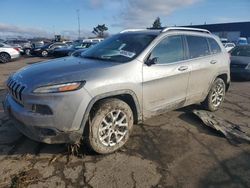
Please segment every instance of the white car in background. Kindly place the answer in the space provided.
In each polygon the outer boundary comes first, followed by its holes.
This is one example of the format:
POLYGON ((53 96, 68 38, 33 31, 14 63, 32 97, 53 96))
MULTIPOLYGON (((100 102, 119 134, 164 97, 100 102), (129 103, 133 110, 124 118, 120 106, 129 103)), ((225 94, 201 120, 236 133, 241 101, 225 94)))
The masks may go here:
POLYGON ((233 49, 236 45, 233 43, 227 43, 223 44, 226 49, 227 53, 228 52, 233 49))
POLYGON ((20 57, 20 54, 18 50, 13 47, 8 45, 4 43, 0 43, 0 63, 6 63, 12 60, 20 57))

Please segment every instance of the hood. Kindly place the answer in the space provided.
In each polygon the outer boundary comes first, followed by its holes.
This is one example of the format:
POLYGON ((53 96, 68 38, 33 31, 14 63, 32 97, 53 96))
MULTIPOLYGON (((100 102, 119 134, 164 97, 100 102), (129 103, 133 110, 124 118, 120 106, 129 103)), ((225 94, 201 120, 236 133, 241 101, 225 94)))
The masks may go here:
POLYGON ((117 63, 112 62, 88 59, 73 57, 68 57, 66 58, 60 58, 40 63, 38 63, 25 67, 21 69, 12 76, 12 78, 26 85, 31 86, 39 87, 39 86, 70 82, 87 80, 91 76, 98 74, 98 72, 103 71, 108 68, 113 66, 120 65, 117 63))

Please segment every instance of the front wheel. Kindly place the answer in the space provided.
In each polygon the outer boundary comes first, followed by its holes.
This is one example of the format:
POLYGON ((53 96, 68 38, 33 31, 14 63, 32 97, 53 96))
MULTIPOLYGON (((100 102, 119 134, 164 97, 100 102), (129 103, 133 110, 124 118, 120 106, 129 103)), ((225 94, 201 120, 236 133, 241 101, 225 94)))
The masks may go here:
POLYGON ((93 118, 90 118, 89 126, 88 141, 90 146, 94 151, 98 153, 103 154, 111 153, 121 148, 128 140, 132 130, 133 124, 133 114, 131 109, 128 104, 121 100, 113 98, 109 99, 104 99, 99 105, 96 110, 93 114, 93 118))
POLYGON ((44 50, 41 52, 41 56, 43 57, 47 57, 48 55, 48 51, 44 50))
POLYGON ((225 94, 225 87, 226 89, 225 82, 220 78, 216 78, 216 79, 213 84, 209 92, 207 97, 203 103, 202 103, 205 108, 210 111, 215 111, 219 109, 219 108, 222 104, 224 100, 225 94))

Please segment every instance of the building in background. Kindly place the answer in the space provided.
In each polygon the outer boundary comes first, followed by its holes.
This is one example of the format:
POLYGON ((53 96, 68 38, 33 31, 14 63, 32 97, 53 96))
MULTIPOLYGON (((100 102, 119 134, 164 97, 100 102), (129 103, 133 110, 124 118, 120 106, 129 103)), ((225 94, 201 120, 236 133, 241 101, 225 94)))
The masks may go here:
POLYGON ((190 27, 206 29, 215 34, 221 38, 224 38, 231 42, 237 43, 237 42, 240 37, 244 37, 247 38, 249 44, 250 42, 250 22, 236 22, 232 23, 228 23, 210 24, 198 25, 194 25, 184 26, 186 27, 190 27))

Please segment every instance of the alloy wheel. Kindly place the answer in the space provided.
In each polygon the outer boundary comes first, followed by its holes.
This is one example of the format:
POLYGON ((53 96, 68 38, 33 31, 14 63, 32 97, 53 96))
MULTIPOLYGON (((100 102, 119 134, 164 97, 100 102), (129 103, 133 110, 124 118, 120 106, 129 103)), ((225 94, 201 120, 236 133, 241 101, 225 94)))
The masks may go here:
POLYGON ((224 88, 222 84, 220 83, 218 83, 214 88, 212 94, 212 104, 216 107, 218 107, 222 102, 224 98, 224 88))
POLYGON ((128 120, 126 114, 120 110, 114 110, 110 112, 103 118, 103 119, 100 126, 99 127, 99 138, 102 144, 106 146, 113 146, 120 143, 127 133, 128 131, 128 120))

